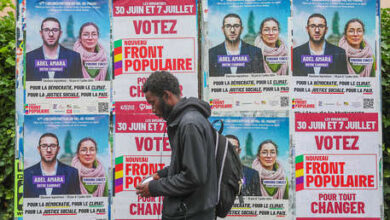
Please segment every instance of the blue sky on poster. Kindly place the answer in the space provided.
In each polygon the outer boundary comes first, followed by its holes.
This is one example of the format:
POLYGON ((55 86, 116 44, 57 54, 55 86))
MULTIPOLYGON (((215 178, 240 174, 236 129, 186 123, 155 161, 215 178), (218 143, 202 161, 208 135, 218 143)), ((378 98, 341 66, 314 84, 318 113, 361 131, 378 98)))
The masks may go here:
POLYGON ((221 27, 222 27, 222 21, 224 16, 230 13, 237 13, 241 18, 243 23, 244 29, 243 33, 241 34, 241 38, 248 33, 248 19, 250 11, 254 11, 254 27, 257 34, 262 20, 268 17, 275 17, 279 22, 281 27, 280 36, 284 42, 287 42, 288 31, 287 28, 288 18, 290 15, 290 0, 268 1, 270 0, 240 0, 236 1, 220 0, 208 0, 208 38, 210 42, 210 47, 213 47, 221 43, 225 40, 221 27))
POLYGON ((40 161, 40 156, 37 148, 40 136, 43 134, 48 132, 56 134, 59 140, 60 151, 57 157, 59 159, 64 152, 64 145, 65 137, 68 130, 71 132, 71 148, 73 153, 76 153, 78 143, 82 138, 91 137, 98 143, 98 150, 97 157, 103 164, 106 169, 108 168, 110 161, 109 135, 109 117, 105 115, 58 115, 43 116, 39 115, 25 115, 24 130, 24 156, 25 168, 35 164, 40 161))
POLYGON ((97 0, 93 1, 89 0, 52 0, 48 1, 36 0, 28 0, 26 3, 26 51, 28 52, 41 46, 42 46, 42 40, 39 33, 42 20, 47 17, 56 17, 60 22, 63 33, 60 40, 60 44, 66 36, 66 25, 70 15, 72 15, 74 24, 73 27, 73 33, 75 38, 77 38, 81 25, 87 22, 93 22, 98 25, 100 33, 99 41, 108 52, 110 49, 110 25, 108 4, 108 0, 97 0), (88 7, 82 8, 81 6, 75 7, 74 6, 70 7, 59 5, 54 5, 57 3, 71 3, 73 2, 82 3, 96 4, 95 8, 88 7))
POLYGON ((305 28, 306 27, 307 19, 312 13, 321 13, 326 17, 328 25, 328 30, 326 38, 332 33, 331 23, 335 12, 338 11, 340 19, 339 22, 339 30, 340 34, 343 34, 345 25, 350 19, 357 18, 363 21, 365 25, 365 38, 373 48, 375 44, 375 40, 376 0, 363 0, 356 2, 345 3, 345 0, 338 0, 336 1, 332 0, 317 2, 310 0, 297 0, 293 2, 292 10, 293 26, 293 35, 294 47, 305 43, 309 40, 307 32, 305 28), (329 3, 336 4, 338 2, 346 4, 343 8, 342 6, 332 7, 328 5, 329 3), (365 5, 357 5, 359 2, 365 5))
MULTIPOLYGON (((252 153, 256 155, 258 148, 259 144, 264 141, 269 139, 275 142, 278 146, 278 151, 279 151, 277 159, 281 163, 284 168, 285 166, 285 171, 288 172, 290 166, 288 162, 289 156, 289 119, 286 117, 282 117, 278 118, 274 117, 240 117, 214 116, 209 118, 209 121, 213 122, 214 120, 221 119, 224 123, 223 135, 232 134, 238 137, 242 150, 240 156, 241 157, 245 156, 245 147, 246 139, 249 133, 251 133, 253 140, 252 149, 252 153)), ((220 124, 219 123, 215 125, 216 129, 219 129, 220 124)))

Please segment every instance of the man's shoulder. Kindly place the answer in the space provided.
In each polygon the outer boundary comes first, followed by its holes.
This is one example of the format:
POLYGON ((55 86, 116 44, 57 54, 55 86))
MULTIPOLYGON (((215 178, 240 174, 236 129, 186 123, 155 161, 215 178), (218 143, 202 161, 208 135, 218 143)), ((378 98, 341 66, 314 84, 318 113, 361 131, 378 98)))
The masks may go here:
POLYGON ((253 175, 255 175, 259 172, 257 171, 256 170, 244 165, 242 166, 243 168, 243 172, 246 174, 253 175))
POLYGON ((59 161, 57 161, 58 163, 58 169, 67 170, 65 171, 72 172, 78 172, 76 168, 70 166, 59 161))
POLYGON ((243 41, 241 41, 241 48, 242 50, 245 49, 252 51, 259 52, 261 52, 261 49, 257 47, 247 43, 243 41))
POLYGON ((29 57, 36 56, 40 54, 43 54, 42 46, 38 48, 37 48, 26 53, 26 56, 29 57))
POLYGON ((81 55, 77 52, 69 49, 61 45, 60 46, 60 53, 66 54, 72 56, 79 56, 81 55))
POLYGON ((333 51, 337 53, 345 53, 345 50, 342 48, 332 44, 327 41, 326 42, 326 49, 332 51, 333 53, 333 51))
POLYGON ((36 165, 35 163, 34 165, 29 167, 24 170, 24 175, 28 175, 37 174, 37 172, 40 172, 40 165, 39 161, 36 165))
POLYGON ((310 43, 308 42, 307 42, 303 44, 294 48, 293 47, 293 52, 295 53, 305 51, 309 49, 308 44, 310 43))
POLYGON ((222 43, 215 46, 210 49, 209 52, 211 53, 222 50, 225 50, 224 42, 222 42, 222 43))

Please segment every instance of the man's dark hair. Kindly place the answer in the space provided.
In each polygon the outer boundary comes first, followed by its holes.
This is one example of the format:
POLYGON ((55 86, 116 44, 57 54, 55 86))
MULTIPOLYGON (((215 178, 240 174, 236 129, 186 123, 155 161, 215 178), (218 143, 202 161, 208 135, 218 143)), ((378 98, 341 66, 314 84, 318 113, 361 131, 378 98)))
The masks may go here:
POLYGON ((240 21, 240 25, 242 25, 242 23, 241 19, 239 15, 234 13, 230 13, 228 14, 225 16, 224 16, 222 24, 222 28, 223 27, 225 23, 224 23, 226 18, 231 17, 238 18, 240 21))
POLYGON ((307 20, 307 27, 309 24, 309 20, 314 17, 316 17, 321 18, 325 20, 325 24, 327 27, 327 21, 324 15, 323 15, 319 13, 315 13, 311 15, 310 15, 307 20))
POLYGON ((363 32, 365 32, 365 26, 363 22, 359 19, 358 18, 354 18, 350 20, 346 23, 346 24, 344 28, 344 35, 346 35, 348 27, 350 23, 357 22, 361 24, 363 29, 363 32))
POLYGON ((234 135, 230 134, 224 136, 229 139, 233 139, 237 141, 238 142, 238 146, 236 147, 240 147, 240 142, 238 138, 234 135))
POLYGON ((174 75, 169 72, 165 71, 156 71, 151 74, 146 81, 143 86, 143 90, 141 90, 145 93, 149 91, 155 95, 161 98, 166 90, 171 92, 178 97, 180 97, 181 92, 178 80, 174 75))
POLYGON ((58 19, 57 19, 53 17, 48 17, 44 19, 41 24, 41 31, 43 28, 43 24, 47 21, 53 21, 59 24, 59 28, 61 31, 61 25, 58 19))
POLYGON ((56 139, 58 145, 59 143, 58 138, 55 134, 51 133, 45 133, 39 138, 39 142, 38 145, 40 145, 41 141, 42 138, 47 137, 51 137, 56 139))

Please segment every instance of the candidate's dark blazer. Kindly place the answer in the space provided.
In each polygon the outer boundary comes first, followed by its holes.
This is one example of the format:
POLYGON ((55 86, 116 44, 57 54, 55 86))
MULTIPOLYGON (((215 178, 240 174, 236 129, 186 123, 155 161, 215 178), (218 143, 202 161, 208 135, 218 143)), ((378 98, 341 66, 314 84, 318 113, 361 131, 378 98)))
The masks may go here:
MULTIPOLYGON (((52 195, 73 194, 81 194, 80 189, 80 185, 78 171, 77 169, 64 164, 57 160, 58 165, 57 166, 57 170, 56 175, 65 175, 65 183, 59 188, 53 188, 52 195)), ((40 163, 38 163, 24 170, 24 198, 35 198, 41 195, 46 195, 45 188, 37 188, 35 184, 33 184, 33 176, 42 176, 42 172, 41 170, 40 163)))
MULTIPOLYGON (((320 74, 348 74, 347 63, 346 55, 345 50, 326 41, 324 55, 333 55, 333 63, 330 63, 328 67, 321 67, 320 74)), ((305 67, 305 63, 301 63, 301 55, 310 55, 309 41, 304 44, 293 49, 293 76, 308 76, 308 74, 314 74, 314 70, 313 67, 305 67)))
MULTIPOLYGON (((265 72, 263 64, 263 57, 261 49, 241 41, 241 46, 240 55, 249 55, 250 62, 243 67, 237 67, 237 74, 244 73, 263 73, 265 72)), ((214 47, 209 50, 209 76, 223 76, 226 74, 231 74, 231 70, 230 67, 222 67, 222 64, 218 63, 218 55, 227 55, 227 52, 225 48, 225 42, 224 42, 214 47)))
MULTIPOLYGON (((68 49, 60 45, 59 55, 58 59, 67 59, 67 67, 62 71, 56 71, 54 77, 55 78, 83 78, 82 71, 80 54, 77 52, 68 49)), ((27 53, 26 56, 26 81, 40 81, 45 78, 50 78, 47 71, 40 72, 39 69, 35 67, 35 60, 42 60, 46 58, 44 58, 43 47, 40 47, 36 49, 27 53)))
POLYGON ((261 196, 260 185, 260 183, 258 171, 243 165, 243 174, 244 182, 242 190, 242 195, 245 196, 261 196))

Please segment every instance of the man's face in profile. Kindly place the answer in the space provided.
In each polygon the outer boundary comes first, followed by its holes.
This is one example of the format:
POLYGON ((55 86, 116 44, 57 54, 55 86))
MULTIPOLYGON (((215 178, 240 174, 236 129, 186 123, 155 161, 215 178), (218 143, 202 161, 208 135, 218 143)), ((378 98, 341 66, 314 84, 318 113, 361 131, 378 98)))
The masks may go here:
POLYGON ((47 136, 42 138, 41 137, 40 144, 38 147, 38 149, 40 153, 41 159, 42 161, 47 163, 51 163, 55 161, 60 148, 58 145, 57 139, 53 137, 47 136))
POLYGON ((235 151, 236 151, 239 156, 241 152, 241 148, 240 148, 238 140, 237 140, 233 138, 227 138, 230 143, 235 147, 235 151))
POLYGON ((309 19, 308 24, 306 27, 311 42, 318 44, 323 42, 325 38, 325 36, 327 32, 327 28, 325 19, 318 17, 313 17, 309 19))
POLYGON ((235 17, 228 17, 226 18, 225 18, 223 27, 222 27, 225 37, 226 40, 232 42, 230 43, 235 43, 239 42, 241 33, 243 28, 242 27, 240 19, 235 17))
POLYGON ((54 21, 48 20, 49 21, 45 21, 42 25, 42 28, 40 32, 41 37, 45 46, 50 47, 55 47, 58 45, 62 32, 58 23, 54 21))

